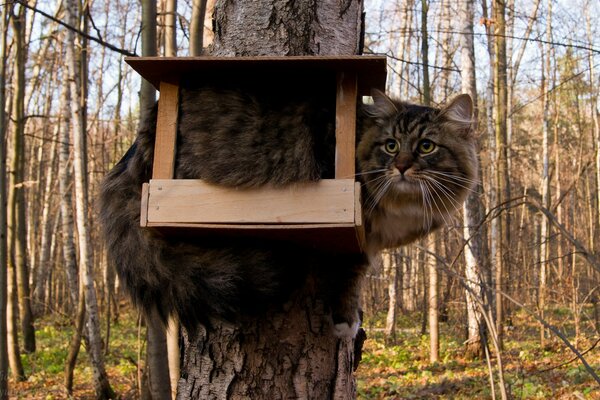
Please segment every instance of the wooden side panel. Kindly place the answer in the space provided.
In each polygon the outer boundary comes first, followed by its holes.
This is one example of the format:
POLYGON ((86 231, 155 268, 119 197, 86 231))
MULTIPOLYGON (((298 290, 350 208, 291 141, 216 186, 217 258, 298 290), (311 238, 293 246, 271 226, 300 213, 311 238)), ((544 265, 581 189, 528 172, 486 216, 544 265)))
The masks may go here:
POLYGON ((153 170, 153 179, 169 179, 173 178, 174 174, 176 142, 178 115, 179 97, 179 85, 162 81, 160 85, 160 96, 158 105, 157 126, 154 155, 153 170))
POLYGON ((357 77, 356 73, 348 72, 340 72, 338 75, 336 105, 336 148, 335 175, 336 179, 350 179, 354 178, 355 170, 355 146, 356 124, 357 88, 357 77))
POLYGON ((356 226, 361 226, 363 225, 362 218, 361 197, 361 185, 359 182, 355 182, 354 188, 355 192, 355 221, 354 221, 356 226))
POLYGON ((285 188, 236 189, 211 185, 199 180, 151 180, 149 188, 148 219, 149 225, 160 223, 270 224, 355 223, 355 187, 353 178, 344 180, 324 180, 314 183, 300 184, 285 188))
POLYGON ((148 183, 143 183, 142 188, 141 206, 140 215, 140 227, 144 227, 148 226, 148 198, 149 194, 148 183))

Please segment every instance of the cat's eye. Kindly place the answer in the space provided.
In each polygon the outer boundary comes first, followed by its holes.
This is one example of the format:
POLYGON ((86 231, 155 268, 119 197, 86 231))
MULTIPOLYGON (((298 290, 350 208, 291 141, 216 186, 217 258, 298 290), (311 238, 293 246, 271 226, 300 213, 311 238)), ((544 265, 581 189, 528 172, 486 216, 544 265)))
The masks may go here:
POLYGON ((430 140, 426 139, 419 141, 419 143, 417 149, 419 153, 424 154, 428 154, 433 152, 436 148, 436 144, 430 140))
POLYGON ((385 144, 385 149, 388 153, 393 154, 397 153, 399 150, 399 146, 398 142, 394 139, 388 139, 385 144))

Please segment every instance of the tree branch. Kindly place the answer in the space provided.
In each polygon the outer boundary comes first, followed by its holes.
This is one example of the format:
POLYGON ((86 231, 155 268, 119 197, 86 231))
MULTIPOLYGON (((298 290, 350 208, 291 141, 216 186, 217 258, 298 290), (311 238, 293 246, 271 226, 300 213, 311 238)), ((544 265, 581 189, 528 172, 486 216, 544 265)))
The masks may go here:
POLYGON ((133 57, 139 56, 133 52, 133 53, 115 46, 100 39, 92 36, 80 30, 45 12, 27 4, 24 0, 14 0, 4 3, 4 7, 8 4, 18 4, 55 22, 83 37, 87 38, 89 40, 97 43, 111 50, 126 56, 133 57))

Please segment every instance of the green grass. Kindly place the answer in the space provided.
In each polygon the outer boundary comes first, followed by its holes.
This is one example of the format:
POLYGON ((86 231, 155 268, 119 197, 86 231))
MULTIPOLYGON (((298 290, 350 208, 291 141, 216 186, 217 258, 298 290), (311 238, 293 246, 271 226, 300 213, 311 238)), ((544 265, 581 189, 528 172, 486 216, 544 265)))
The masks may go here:
MULTIPOLYGON (((396 345, 386 347, 382 331, 378 329, 367 330, 368 339, 363 350, 363 358, 357 372, 358 398, 367 400, 382 399, 487 399, 492 398, 489 373, 485 360, 469 360, 464 358, 462 329, 441 324, 440 351, 440 363, 429 363, 429 344, 427 336, 420 336, 415 326, 420 319, 414 316, 410 319, 402 318, 398 327, 396 345), (403 325, 409 320, 409 326, 403 325)), ((505 349, 503 353, 504 378, 510 397, 516 399, 600 399, 599 386, 577 360, 562 366, 561 365, 575 356, 556 338, 549 338, 549 345, 542 349, 539 345, 536 325, 524 315, 516 314, 514 327, 505 334, 505 349)), ((600 372, 600 349, 586 353, 586 359, 596 371, 600 372)), ((589 339, 580 341, 579 348, 584 350, 595 341, 596 334, 588 332, 589 339)), ((492 357, 494 380, 498 380, 496 358, 492 357)), ((558 319, 566 318, 565 312, 560 310, 553 315, 558 319)), ((496 385, 496 399, 500 396, 496 385)))
MULTIPOLYGON (((44 318, 36 322, 36 353, 21 355, 27 379, 25 382, 10 382, 10 397, 17 399, 40 399, 49 400, 66 398, 66 391, 63 383, 65 363, 73 331, 70 321, 65 318, 53 316, 44 318)), ((135 398, 137 371, 136 363, 138 355, 137 323, 137 317, 134 312, 127 312, 120 316, 118 323, 112 325, 108 354, 106 358, 106 367, 112 387, 124 399, 135 398)), ((93 399, 92 374, 84 344, 82 343, 74 376, 74 399, 93 399)), ((104 338, 106 333, 106 325, 102 324, 104 338)))
MULTIPOLYGON (((465 360, 461 325, 441 324, 440 363, 429 363, 429 338, 419 334, 419 315, 404 315, 399 318, 396 343, 386 347, 382 331, 383 319, 371 319, 367 325, 368 339, 363 350, 363 358, 357 371, 358 398, 362 400, 390 399, 491 399, 491 389, 485 360, 465 360)), ((524 315, 518 314, 514 316, 515 327, 506 332, 503 357, 506 385, 513 399, 600 399, 599 387, 577 360, 562 366, 558 366, 574 357, 556 338, 551 338, 546 348, 539 348, 537 326, 524 315)), ((11 382, 11 399, 64 399, 66 395, 63 384, 64 365, 72 332, 69 319, 65 317, 48 317, 36 322, 37 353, 22 356, 28 381, 19 383, 11 382)), ((112 326, 106 366, 113 389, 124 399, 136 398, 138 343, 137 315, 131 311, 124 311, 117 324, 112 326)), ((82 346, 75 374, 75 399, 94 399, 87 353, 82 346)), ((600 371, 600 349, 595 349, 584 356, 596 371, 600 371)), ((577 347, 583 351, 595 341, 596 334, 588 330, 577 347)), ((561 310, 550 315, 558 321, 563 321, 569 317, 561 310)), ((497 366, 494 357, 492 361, 495 375, 497 366)), ((107 327, 103 324, 103 337, 107 327)), ((500 397, 496 385, 496 398, 500 397)))

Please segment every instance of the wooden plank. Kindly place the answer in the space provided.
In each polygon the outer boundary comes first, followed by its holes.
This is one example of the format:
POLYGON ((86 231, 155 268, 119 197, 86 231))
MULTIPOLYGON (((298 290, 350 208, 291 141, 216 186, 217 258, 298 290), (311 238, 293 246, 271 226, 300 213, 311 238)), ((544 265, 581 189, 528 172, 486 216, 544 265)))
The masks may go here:
POLYGON ((148 226, 148 200, 149 192, 148 183, 143 183, 142 188, 141 204, 140 217, 140 227, 144 227, 148 226))
POLYGON ((342 71, 355 72, 358 76, 360 94, 369 95, 372 88, 385 90, 387 57, 376 55, 363 55, 361 56, 270 56, 248 57, 212 57, 208 56, 194 57, 126 57, 125 61, 143 77, 154 85, 159 90, 160 82, 165 81, 176 82, 183 77, 200 74, 208 74, 212 71, 219 71, 228 70, 252 74, 257 73, 268 77, 272 71, 280 71, 284 69, 294 69, 296 73, 308 76, 328 71, 334 73, 342 71))
POLYGON ((153 167, 153 178, 158 179, 171 179, 174 175, 178 114, 179 98, 179 85, 166 82, 161 82, 160 87, 160 97, 158 107, 157 123, 153 167))
POLYGON ((148 223, 249 223, 285 224, 290 223, 354 223, 355 218, 354 207, 354 179, 340 180, 323 180, 313 183, 299 184, 284 188, 236 189, 207 184, 200 180, 154 180, 150 181, 149 193, 148 223))
POLYGON ((354 178, 355 170, 355 153, 357 90, 357 78, 355 73, 347 72, 338 74, 336 102, 336 143, 335 166, 335 175, 336 179, 343 179, 354 178))
POLYGON ((327 229, 350 228, 355 228, 355 223, 314 223, 308 224, 304 223, 292 224, 250 224, 246 223, 242 224, 222 223, 200 223, 178 222, 148 222, 147 227, 157 228, 161 227, 168 228, 183 228, 206 229, 235 230, 243 230, 247 231, 254 230, 288 230, 292 229, 303 230, 316 230, 327 229))

